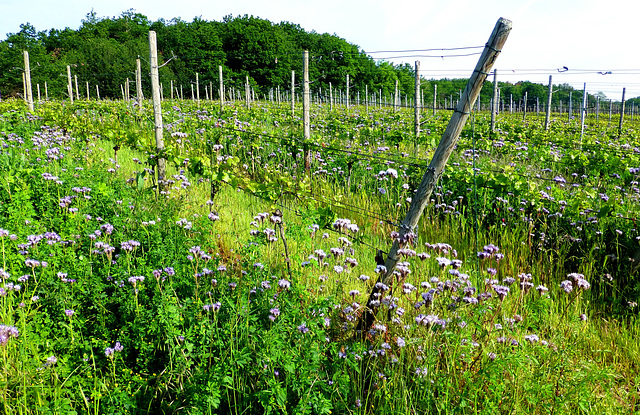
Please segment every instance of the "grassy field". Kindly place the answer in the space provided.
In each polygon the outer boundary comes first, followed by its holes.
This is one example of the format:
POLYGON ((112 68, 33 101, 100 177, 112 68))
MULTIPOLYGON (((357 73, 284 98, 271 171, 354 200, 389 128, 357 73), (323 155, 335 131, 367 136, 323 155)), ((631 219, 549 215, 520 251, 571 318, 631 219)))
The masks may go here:
POLYGON ((581 139, 579 121, 557 113, 548 133, 542 127, 542 117, 500 114, 496 134, 489 131, 488 113, 473 114, 426 210, 414 241, 404 245, 393 283, 371 302, 366 301, 381 271, 375 260, 378 249, 387 252, 450 116, 447 112, 426 113, 421 138, 413 138, 411 110, 313 107, 311 142, 302 142, 300 114, 292 117, 289 105, 228 103, 224 110, 210 103, 166 102, 164 108, 166 153, 155 152, 151 109, 141 111, 123 102, 43 103, 30 115, 19 101, 0 101, 0 238, 2 253, 0 300, 0 408, 7 414, 66 413, 220 413, 393 414, 454 413, 616 414, 640 412, 640 326, 638 319, 640 243, 635 220, 639 211, 640 139, 637 120, 627 122, 619 135, 616 122, 590 117, 581 139), (376 310, 376 323, 364 333, 355 330, 365 307, 376 310), (168 160, 168 181, 158 184, 154 173, 159 155, 168 160), (304 151, 312 153, 311 169, 305 169, 304 151))

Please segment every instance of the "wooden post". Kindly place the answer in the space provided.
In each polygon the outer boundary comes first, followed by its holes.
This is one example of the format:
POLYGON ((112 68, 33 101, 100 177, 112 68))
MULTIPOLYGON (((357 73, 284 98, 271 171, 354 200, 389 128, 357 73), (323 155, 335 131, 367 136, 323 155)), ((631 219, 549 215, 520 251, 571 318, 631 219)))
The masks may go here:
POLYGON ((141 65, 141 61, 140 59, 136 59, 136 85, 137 99, 139 108, 139 112, 142 112, 143 108, 143 99, 142 84, 141 65))
POLYGON ((190 83, 191 91, 191 100, 194 101, 195 101, 194 86, 194 84, 192 83, 190 83))
POLYGON ((491 103, 491 133, 495 132, 495 124, 497 109, 498 84, 497 79, 497 69, 494 69, 493 96, 491 103))
POLYGON ((96 93, 97 99, 99 102, 100 98, 99 87, 96 83, 96 93))
POLYGON ((570 91, 569 100, 568 115, 568 119, 571 119, 572 113, 572 108, 573 110, 572 103, 572 91, 570 91))
POLYGON ((173 80, 170 80, 170 85, 171 101, 175 100, 174 99, 174 91, 173 80))
POLYGON ((247 74, 245 82, 245 95, 246 107, 249 108, 250 108, 250 94, 249 79, 247 74))
POLYGON ((596 123, 598 122, 599 118, 599 111, 600 107, 599 98, 600 98, 598 94, 596 97, 596 123))
MULTIPOLYGON (((385 261, 386 272, 380 275, 378 281, 388 286, 392 285, 396 265, 400 258, 397 254, 401 240, 405 246, 407 239, 407 234, 415 234, 421 215, 429 201, 432 192, 436 186, 437 182, 445 167, 448 159, 455 147, 462 129, 470 115, 470 111, 481 90, 483 84, 506 40, 511 29, 512 22, 500 17, 471 76, 436 150, 432 159, 413 198, 407 214, 398 229, 399 235, 394 241, 385 261)), ((374 286, 364 311, 357 328, 364 336, 375 320, 371 302, 381 290, 374 286)))
POLYGON ((199 83, 199 73, 196 73, 196 93, 197 105, 199 108, 200 104, 200 100, 199 83))
POLYGON ((349 74, 347 74, 346 77, 346 105, 348 111, 349 109, 350 102, 349 91, 350 83, 349 74))
POLYGON ((183 86, 181 83, 180 88, 180 99, 183 100, 184 100, 183 90, 183 86))
POLYGON ((523 100, 523 121, 525 121, 526 120, 527 106, 528 93, 526 90, 523 100))
POLYGON ((24 69, 25 81, 25 98, 30 112, 34 112, 34 107, 32 91, 31 77, 29 57, 29 54, 27 50, 23 51, 24 64, 25 70, 24 69))
POLYGON ((626 88, 623 88, 621 106, 620 116, 618 134, 618 138, 620 138, 622 131, 624 117, 625 107, 625 98, 626 88))
POLYGON ((550 74, 549 78, 548 95, 546 112, 545 121, 545 130, 548 131, 550 127, 550 123, 551 107, 553 90, 552 81, 552 77, 550 74))
POLYGON ((365 85, 365 110, 368 115, 369 109, 369 98, 368 89, 368 85, 365 85))
POLYGON ((155 130, 155 135, 158 169, 157 184, 158 182, 158 195, 165 188, 166 162, 164 158, 163 125, 159 86, 159 71, 157 51, 156 31, 149 31, 150 68, 152 93, 152 99, 154 112, 155 130))
POLYGON ((539 117, 539 97, 536 97, 536 117, 539 117))
POLYGON ((72 80, 70 67, 71 66, 67 65, 67 78, 68 82, 67 87, 68 96, 69 96, 71 104, 73 104, 74 99, 72 85, 72 80))
POLYGON ((396 78, 395 83, 394 102, 393 107, 394 105, 394 111, 397 111, 399 108, 399 90, 398 88, 399 80, 397 79, 396 78))
POLYGON ((329 82, 330 100, 330 111, 333 111, 333 93, 332 86, 331 82, 329 82))
POLYGON ((121 92, 123 101, 127 100, 125 98, 125 94, 124 89, 122 84, 120 84, 121 92))
POLYGON ((417 147, 417 141, 420 135, 420 86, 420 73, 419 75, 420 67, 420 61, 415 61, 415 91, 414 114, 414 122, 415 144, 417 147))
POLYGON ((219 69, 219 91, 220 107, 220 111, 222 112, 224 104, 224 89, 223 76, 222 67, 220 64, 219 69))
POLYGON ((38 82, 37 87, 37 99, 39 103, 41 100, 40 85, 38 82))
POLYGON ((609 104, 609 118, 608 123, 610 124, 612 117, 612 101, 610 98, 609 102, 610 106, 609 104))
POLYGON ((125 89, 125 99, 126 101, 130 101, 131 97, 130 88, 130 82, 129 78, 126 78, 125 89))
POLYGON ((582 139, 583 136, 585 123, 586 115, 587 94, 586 89, 586 83, 584 83, 583 92, 583 98, 581 108, 581 131, 580 138, 582 139))
POLYGON ((89 83, 87 80, 86 85, 87 97, 87 101, 91 100, 90 99, 90 94, 89 83))
POLYGON ((291 72, 291 110, 292 118, 295 114, 295 72, 293 69, 291 72))
POLYGON ((436 115, 437 103, 437 84, 434 84, 434 89, 433 106, 433 113, 434 117, 436 115))
MULTIPOLYGON (((303 119, 304 141, 306 145, 310 139, 310 102, 309 79, 309 54, 308 50, 304 50, 303 55, 303 119)), ((307 147, 304 154, 305 160, 305 168, 309 173, 311 164, 311 153, 309 148, 307 147)))

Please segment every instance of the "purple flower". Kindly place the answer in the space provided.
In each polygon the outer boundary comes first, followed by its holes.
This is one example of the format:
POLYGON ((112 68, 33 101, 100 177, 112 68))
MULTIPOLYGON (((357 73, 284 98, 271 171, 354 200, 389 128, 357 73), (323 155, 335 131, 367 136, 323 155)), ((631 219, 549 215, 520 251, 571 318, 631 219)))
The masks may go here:
POLYGON ((284 279, 280 279, 278 282, 278 284, 282 289, 286 289, 290 288, 291 284, 290 282, 284 279))
POLYGON ((75 311, 71 309, 66 309, 64 312, 67 317, 70 317, 74 315, 75 311))
POLYGON ((309 330, 309 328, 305 325, 307 324, 303 322, 300 326, 297 327, 297 329, 300 333, 304 334, 308 332, 309 330))

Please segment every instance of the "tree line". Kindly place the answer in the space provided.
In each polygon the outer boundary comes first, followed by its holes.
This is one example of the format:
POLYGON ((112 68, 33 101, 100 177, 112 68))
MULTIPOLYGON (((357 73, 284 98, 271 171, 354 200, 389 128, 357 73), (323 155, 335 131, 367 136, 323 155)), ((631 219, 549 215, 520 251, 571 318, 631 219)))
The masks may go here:
MULTIPOLYGON (((197 72, 202 85, 213 84, 216 97, 219 76, 218 67, 223 66, 225 85, 242 89, 247 76, 253 90, 263 94, 273 88, 290 89, 292 69, 298 81, 302 79, 302 52, 309 49, 311 89, 315 91, 328 91, 330 83, 334 89, 345 89, 347 73, 350 78, 350 94, 369 92, 393 96, 397 79, 400 95, 413 98, 415 94, 415 73, 412 65, 375 60, 357 46, 338 36, 307 31, 298 25, 290 22, 275 23, 252 16, 226 16, 220 21, 211 21, 195 18, 190 23, 178 18, 151 22, 145 15, 129 10, 116 17, 98 17, 93 11, 88 13, 77 31, 69 28, 38 31, 29 23, 21 24, 19 33, 10 33, 0 44, 0 93, 4 97, 22 95, 23 49, 30 53, 32 84, 47 85, 49 97, 65 98, 67 94, 66 66, 70 66, 81 84, 99 85, 102 98, 121 98, 121 86, 128 79, 134 80, 135 60, 142 59, 144 68, 148 68, 148 31, 153 30, 157 32, 159 60, 168 63, 160 68, 160 79, 166 91, 171 81, 186 88, 188 96, 197 72)), ((513 84, 499 82, 502 99, 521 102, 526 92, 529 104, 546 103, 547 86, 526 81, 513 84)), ((467 79, 422 79, 421 84, 426 107, 432 101, 435 84, 441 100, 450 96, 454 101, 466 85, 467 79)), ((554 87, 553 104, 567 102, 570 92, 575 103, 582 102, 582 92, 564 84, 554 87)), ((493 87, 489 79, 481 91, 481 101, 488 102, 493 94, 493 87)), ((143 75, 143 89, 145 96, 150 96, 150 80, 143 75)), ((590 105, 597 99, 589 95, 590 105)))

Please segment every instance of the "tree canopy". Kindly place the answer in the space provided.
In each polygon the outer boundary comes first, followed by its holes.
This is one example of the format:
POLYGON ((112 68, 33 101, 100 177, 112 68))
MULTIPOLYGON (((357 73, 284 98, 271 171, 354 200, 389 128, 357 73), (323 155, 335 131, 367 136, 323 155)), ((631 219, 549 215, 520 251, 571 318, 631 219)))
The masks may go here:
MULTIPOLYGON (((4 97, 22 94, 23 49, 30 53, 32 85, 47 83, 49 97, 66 97, 66 67, 70 66, 80 84, 99 85, 101 97, 121 97, 121 86, 127 79, 134 80, 135 60, 140 58, 148 68, 148 31, 153 30, 157 32, 159 62, 172 61, 160 68, 160 79, 166 90, 170 82, 190 88, 197 72, 202 84, 218 83, 218 67, 222 65, 226 86, 242 87, 247 76, 255 91, 264 93, 272 87, 290 88, 291 70, 295 71, 297 80, 302 79, 302 52, 308 49, 310 54, 310 78, 314 91, 326 91, 329 87, 345 89, 347 73, 350 78, 351 93, 369 91, 392 96, 397 79, 401 95, 411 97, 415 94, 413 66, 406 64, 399 65, 384 61, 376 61, 357 46, 336 35, 308 32, 295 23, 285 22, 275 23, 252 16, 226 16, 220 21, 208 21, 196 17, 191 23, 177 18, 152 22, 144 15, 129 10, 116 17, 98 17, 93 11, 88 13, 78 29, 54 29, 39 31, 29 23, 21 24, 19 33, 10 33, 0 44, 0 92, 4 97)), ((533 103, 537 99, 546 103, 547 86, 528 82, 499 83, 502 96, 520 102, 526 93, 533 103)), ((434 79, 421 82, 425 101, 433 98, 433 86, 437 84, 439 97, 456 97, 465 86, 466 79, 434 79)), ((581 99, 582 93, 566 84, 554 87, 554 102, 567 100, 571 91, 575 100, 581 99)), ((492 86, 488 81, 481 93, 481 99, 487 103, 492 95, 492 86)), ((150 95, 148 77, 143 77, 143 90, 146 96, 150 95)))

